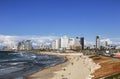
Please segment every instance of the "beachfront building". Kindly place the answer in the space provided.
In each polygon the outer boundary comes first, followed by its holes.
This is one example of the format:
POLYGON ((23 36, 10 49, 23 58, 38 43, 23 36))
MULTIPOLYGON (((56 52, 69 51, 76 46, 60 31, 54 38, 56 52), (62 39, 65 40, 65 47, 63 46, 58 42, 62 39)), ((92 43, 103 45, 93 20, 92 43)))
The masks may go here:
POLYGON ((9 44, 0 48, 5 51, 17 50, 17 48, 16 44, 11 44, 13 43, 9 44))
POLYGON ((61 48, 64 49, 69 49, 69 44, 68 46, 69 40, 70 39, 66 36, 62 36, 64 37, 61 37, 61 48))
POLYGON ((79 38, 81 37, 71 38, 66 37, 68 36, 64 36, 59 39, 53 41, 52 44, 52 49, 57 49, 55 50, 59 49, 61 50, 64 49, 76 49, 74 50, 79 49, 84 49, 84 37, 79 38))
POLYGON ((61 47, 61 39, 56 39, 55 42, 55 49, 60 49, 61 47))
POLYGON ((32 41, 31 40, 27 40, 24 42, 25 48, 25 50, 32 50, 32 41))
POLYGON ((31 40, 25 40, 27 41, 22 41, 18 43, 17 50, 32 50, 32 44, 31 40))
POLYGON ((70 38, 69 41, 68 46, 69 44, 69 49, 76 50, 80 50, 81 48, 81 39, 78 37, 74 38, 70 38))
POLYGON ((78 37, 76 37, 74 41, 74 45, 76 46, 80 46, 80 38, 78 37))
POLYGON ((80 43, 83 51, 84 49, 84 37, 81 37, 80 39, 80 43))
POLYGON ((54 41, 56 40, 52 41, 52 49, 56 49, 56 41, 54 41))
POLYGON ((52 49, 60 49, 61 45, 61 39, 57 39, 53 41, 52 44, 52 49))
POLYGON ((71 50, 74 44, 75 40, 74 38, 70 38, 69 41, 68 46, 71 50))
POLYGON ((69 38, 66 36, 64 36, 59 39, 53 41, 52 44, 52 49, 77 49, 75 48, 79 49, 77 48, 82 49, 82 45, 84 50, 84 38, 82 37, 83 38, 78 37, 74 38, 69 38))
POLYGON ((22 41, 18 43, 17 50, 25 50, 25 48, 24 41, 22 41))
POLYGON ((96 36, 96 49, 100 49, 100 37, 98 36, 96 36))
POLYGON ((51 47, 51 45, 49 44, 41 44, 40 47, 40 49, 50 49, 51 47))
POLYGON ((81 46, 80 41, 81 41, 79 37, 75 37, 77 38, 74 38, 74 43, 72 47, 73 50, 80 50, 81 48, 81 46))

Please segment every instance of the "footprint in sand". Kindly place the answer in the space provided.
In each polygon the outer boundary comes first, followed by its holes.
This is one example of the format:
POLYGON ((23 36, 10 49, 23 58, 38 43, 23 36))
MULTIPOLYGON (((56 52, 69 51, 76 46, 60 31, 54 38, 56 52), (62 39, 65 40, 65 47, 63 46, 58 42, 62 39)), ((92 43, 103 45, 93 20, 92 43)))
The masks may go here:
POLYGON ((64 77, 64 75, 61 75, 61 77, 64 77))
POLYGON ((71 64, 74 65, 73 61, 71 64))
POLYGON ((66 71, 65 67, 63 70, 66 71))
POLYGON ((69 79, 67 78, 61 78, 64 79, 69 79))
POLYGON ((68 74, 71 75, 71 73, 68 74))

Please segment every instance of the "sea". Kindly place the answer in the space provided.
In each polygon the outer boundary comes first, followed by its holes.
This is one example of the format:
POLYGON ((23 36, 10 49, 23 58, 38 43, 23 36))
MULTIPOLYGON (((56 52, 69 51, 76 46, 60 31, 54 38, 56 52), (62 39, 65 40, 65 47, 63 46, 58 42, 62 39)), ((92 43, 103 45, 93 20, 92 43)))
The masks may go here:
POLYGON ((35 53, 28 53, 18 52, 20 53, 16 52, 6 52, 2 51, 1 53, 0 51, 0 79, 24 79, 24 76, 30 74, 31 74, 38 71, 42 70, 51 66, 53 66, 60 63, 64 62, 66 60, 63 58, 52 55, 48 55, 35 53))

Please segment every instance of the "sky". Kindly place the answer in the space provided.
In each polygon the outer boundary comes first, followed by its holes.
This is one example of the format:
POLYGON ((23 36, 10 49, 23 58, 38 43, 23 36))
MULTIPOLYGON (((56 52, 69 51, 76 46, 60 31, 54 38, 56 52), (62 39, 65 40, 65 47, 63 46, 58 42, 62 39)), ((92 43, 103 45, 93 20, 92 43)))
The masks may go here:
POLYGON ((119 32, 120 26, 120 0, 0 0, 0 35, 3 36, 22 36, 20 37, 29 36, 40 36, 44 37, 51 36, 57 36, 55 37, 66 35, 70 37, 83 36, 84 36, 86 40, 92 41, 96 41, 95 40, 96 35, 98 35, 102 38, 100 39, 110 39, 113 41, 115 41, 120 42, 120 35, 119 37, 120 31, 119 32))

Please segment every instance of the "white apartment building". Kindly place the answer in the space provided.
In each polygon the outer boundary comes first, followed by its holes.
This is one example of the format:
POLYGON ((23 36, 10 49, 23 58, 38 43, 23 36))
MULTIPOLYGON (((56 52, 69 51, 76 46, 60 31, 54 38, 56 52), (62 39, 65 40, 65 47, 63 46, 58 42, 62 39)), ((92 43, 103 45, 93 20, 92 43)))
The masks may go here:
POLYGON ((74 38, 70 38, 69 41, 68 45, 69 47, 74 45, 75 41, 75 39, 74 38))
POLYGON ((56 49, 60 49, 61 47, 61 39, 57 39, 56 41, 55 39, 55 45, 56 43, 55 48, 56 49))
POLYGON ((26 51, 27 50, 32 50, 32 41, 31 40, 26 40, 24 43, 26 51))
POLYGON ((79 37, 76 37, 74 40, 74 45, 76 46, 80 46, 81 45, 80 42, 81 41, 79 37))
POLYGON ((80 42, 80 38, 79 37, 73 38, 69 38, 66 36, 64 36, 59 39, 53 41, 52 44, 52 49, 61 49, 59 48, 64 49, 69 49, 74 46, 81 46, 80 42))
POLYGON ((61 48, 64 49, 68 49, 69 47, 68 42, 69 44, 69 38, 67 36, 63 36, 62 38, 61 36, 61 48))
POLYGON ((30 40, 25 40, 27 41, 22 41, 18 43, 18 45, 17 49, 20 50, 32 50, 32 41, 30 40))
POLYGON ((52 49, 56 49, 56 42, 55 39, 52 43, 52 49))

